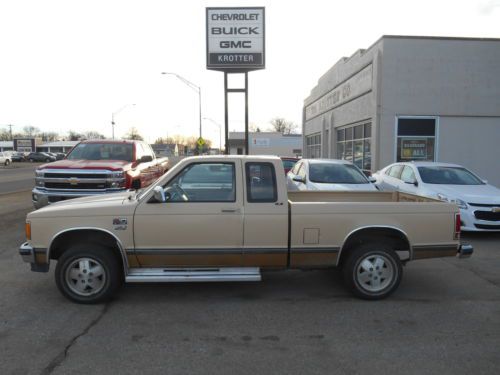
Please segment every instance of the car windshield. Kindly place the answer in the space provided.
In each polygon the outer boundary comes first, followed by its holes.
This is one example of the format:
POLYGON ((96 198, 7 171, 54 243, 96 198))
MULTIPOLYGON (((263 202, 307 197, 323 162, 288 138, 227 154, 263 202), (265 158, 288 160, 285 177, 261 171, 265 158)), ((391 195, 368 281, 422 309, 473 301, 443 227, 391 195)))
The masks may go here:
POLYGON ((323 163, 311 163, 309 167, 309 178, 311 182, 322 183, 332 183, 355 184, 367 184, 369 182, 362 172, 353 165, 345 164, 323 163))
POLYGON ((480 185, 484 184, 481 180, 465 168, 457 167, 431 166, 433 167, 417 167, 421 178, 424 183, 433 184, 467 185, 480 185))
POLYGON ((80 143, 67 155, 66 159, 73 160, 83 159, 88 160, 114 160, 133 161, 133 144, 117 143, 106 144, 102 143, 80 143))

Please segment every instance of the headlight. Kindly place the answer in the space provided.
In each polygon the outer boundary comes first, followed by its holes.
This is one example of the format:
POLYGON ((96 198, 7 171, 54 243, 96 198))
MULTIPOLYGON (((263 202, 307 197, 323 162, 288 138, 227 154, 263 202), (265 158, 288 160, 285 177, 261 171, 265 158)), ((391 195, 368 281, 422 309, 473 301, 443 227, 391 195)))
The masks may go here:
POLYGON ((462 200, 457 198, 455 201, 455 202, 459 208, 463 209, 467 209, 468 207, 466 202, 462 200))
POLYGON ((37 170, 39 169, 35 170, 35 176, 38 177, 43 177, 44 175, 44 171, 42 170, 37 170))

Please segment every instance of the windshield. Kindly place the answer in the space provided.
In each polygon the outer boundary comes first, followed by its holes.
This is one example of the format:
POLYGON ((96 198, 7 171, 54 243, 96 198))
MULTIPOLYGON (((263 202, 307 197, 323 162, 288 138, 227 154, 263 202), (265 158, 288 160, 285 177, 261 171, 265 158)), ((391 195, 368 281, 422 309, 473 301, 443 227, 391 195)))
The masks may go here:
POLYGON ((309 178, 311 182, 322 183, 331 183, 354 184, 367 184, 369 182, 362 172, 356 167, 354 165, 344 164, 315 163, 311 163, 309 167, 309 178))
POLYGON ((72 149, 72 151, 67 155, 66 159, 73 160, 83 159, 88 160, 121 160, 131 162, 133 161, 133 144, 115 143, 108 144, 100 143, 80 143, 72 149))
POLYGON ((465 168, 457 167, 448 167, 437 166, 433 167, 417 167, 423 183, 436 184, 465 185, 480 185, 484 184, 481 180, 465 168))

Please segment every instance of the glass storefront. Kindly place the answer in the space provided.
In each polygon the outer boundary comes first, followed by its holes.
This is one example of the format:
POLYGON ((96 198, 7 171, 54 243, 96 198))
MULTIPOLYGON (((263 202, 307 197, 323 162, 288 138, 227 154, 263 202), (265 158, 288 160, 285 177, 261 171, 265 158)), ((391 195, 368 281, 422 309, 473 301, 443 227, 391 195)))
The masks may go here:
POLYGON ((357 125, 343 128, 337 130, 337 141, 336 146, 338 159, 344 159, 352 162, 360 168, 364 170, 371 170, 371 122, 357 125))
POLYGON ((321 158, 321 133, 316 133, 305 137, 307 138, 306 139, 306 154, 308 158, 321 158))

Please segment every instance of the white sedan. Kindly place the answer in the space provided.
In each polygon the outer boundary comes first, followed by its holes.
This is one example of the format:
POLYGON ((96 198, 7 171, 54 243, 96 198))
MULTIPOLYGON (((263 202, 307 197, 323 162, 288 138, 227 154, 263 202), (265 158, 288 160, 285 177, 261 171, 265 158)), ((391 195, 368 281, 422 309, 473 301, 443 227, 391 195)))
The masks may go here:
POLYGON ((409 162, 391 164, 373 175, 377 180, 376 184, 381 190, 390 191, 396 190, 456 203, 460 209, 462 230, 467 231, 500 231, 500 189, 488 184, 473 173, 460 165, 434 162, 409 162))
POLYGON ((357 166, 345 160, 325 159, 302 159, 287 173, 287 187, 289 191, 317 190, 328 191, 375 191, 379 190, 372 184, 376 180, 371 181, 357 166))

